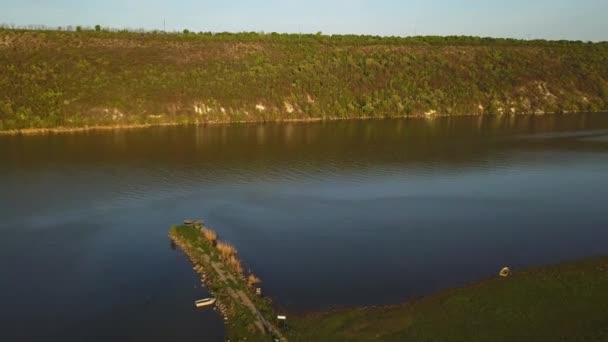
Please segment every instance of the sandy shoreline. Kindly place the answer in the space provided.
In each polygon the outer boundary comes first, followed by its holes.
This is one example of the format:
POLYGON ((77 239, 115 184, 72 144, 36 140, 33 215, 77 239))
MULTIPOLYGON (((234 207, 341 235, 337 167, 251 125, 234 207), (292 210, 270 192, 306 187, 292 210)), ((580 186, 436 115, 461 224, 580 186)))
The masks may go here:
MULTIPOLYGON (((216 125, 239 124, 268 123, 299 123, 329 121, 360 120, 373 120, 396 119, 423 118, 430 119, 444 117, 484 116, 484 114, 460 114, 456 115, 448 114, 435 114, 431 115, 421 114, 414 115, 375 117, 366 116, 350 117, 302 118, 267 120, 257 120, 213 121, 181 123, 176 122, 160 123, 104 125, 77 127, 32 128, 10 130, 0 130, 0 136, 5 135, 34 135, 55 134, 76 133, 92 131, 124 130, 141 129, 156 127, 185 126, 197 126, 216 125)), ((536 116, 560 114, 571 114, 569 113, 561 113, 548 112, 544 113, 526 113, 491 115, 493 117, 518 116, 536 116)), ((603 112, 588 112, 591 113, 604 113, 603 112)))

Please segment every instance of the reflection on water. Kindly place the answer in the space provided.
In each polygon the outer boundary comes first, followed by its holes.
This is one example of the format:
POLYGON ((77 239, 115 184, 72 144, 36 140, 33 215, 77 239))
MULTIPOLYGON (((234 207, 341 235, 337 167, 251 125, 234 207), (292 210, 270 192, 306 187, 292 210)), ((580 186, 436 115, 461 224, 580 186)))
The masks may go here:
POLYGON ((264 281, 265 290, 281 305, 296 311, 343 306, 392 303, 493 275, 501 266, 523 267, 608 252, 608 219, 603 213, 608 187, 608 117, 604 114, 446 118, 179 127, 27 137, 0 137, 0 298, 6 310, 0 310, 0 335, 22 340, 43 337, 55 340, 202 340, 222 340, 221 320, 211 311, 195 311, 191 301, 205 295, 184 257, 170 245, 166 235, 169 225, 187 218, 202 218, 239 248, 242 258, 264 281))

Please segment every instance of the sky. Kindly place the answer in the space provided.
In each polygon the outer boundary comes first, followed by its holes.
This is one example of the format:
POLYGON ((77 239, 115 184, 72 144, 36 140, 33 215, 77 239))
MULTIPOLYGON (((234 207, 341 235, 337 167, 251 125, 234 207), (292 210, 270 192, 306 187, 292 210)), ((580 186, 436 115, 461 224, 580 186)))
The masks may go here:
POLYGON ((608 0, 387 0, 218 0, 214 1, 202 0, 33 0, 0 0, 0 23, 17 25, 76 26, 92 26, 99 24, 105 27, 155 30, 163 28, 164 22, 168 31, 179 31, 186 29, 193 31, 235 32, 246 31, 283 32, 295 33, 360 34, 409 36, 414 35, 467 35, 532 39, 560 39, 592 41, 608 41, 608 0))

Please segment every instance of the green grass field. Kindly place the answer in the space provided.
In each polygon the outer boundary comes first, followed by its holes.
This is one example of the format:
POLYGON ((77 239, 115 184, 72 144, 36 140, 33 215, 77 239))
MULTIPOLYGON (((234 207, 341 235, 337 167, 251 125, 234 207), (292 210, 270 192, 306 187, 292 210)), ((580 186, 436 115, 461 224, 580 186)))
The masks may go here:
POLYGON ((291 333, 290 340, 295 341, 608 341, 608 258, 604 257, 515 273, 512 277, 491 279, 472 286, 451 290, 406 304, 384 307, 362 308, 296 317, 291 317, 291 333))

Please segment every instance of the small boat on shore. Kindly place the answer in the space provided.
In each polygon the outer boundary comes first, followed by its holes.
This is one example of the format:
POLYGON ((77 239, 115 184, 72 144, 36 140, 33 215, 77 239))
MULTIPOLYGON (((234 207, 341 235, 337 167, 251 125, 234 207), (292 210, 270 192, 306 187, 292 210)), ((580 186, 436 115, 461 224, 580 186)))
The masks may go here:
POLYGON ((207 298, 203 299, 197 300, 195 302, 195 306, 198 308, 208 306, 213 304, 217 301, 216 300, 215 298, 207 298))

